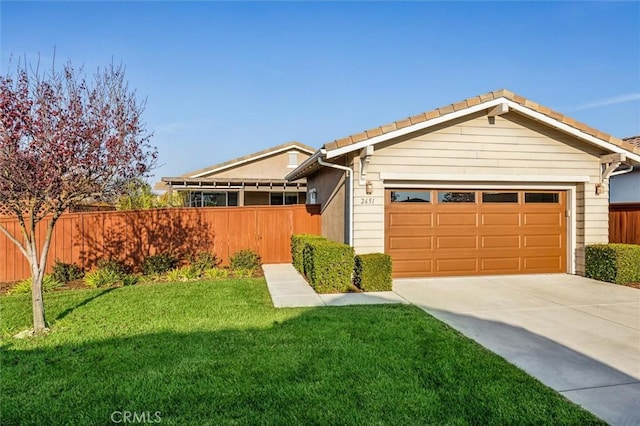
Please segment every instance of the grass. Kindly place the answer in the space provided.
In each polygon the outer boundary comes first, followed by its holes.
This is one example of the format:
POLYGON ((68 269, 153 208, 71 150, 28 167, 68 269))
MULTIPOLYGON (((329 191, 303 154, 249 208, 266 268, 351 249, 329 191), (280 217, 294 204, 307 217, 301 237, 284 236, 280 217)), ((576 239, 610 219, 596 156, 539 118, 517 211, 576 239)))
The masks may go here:
POLYGON ((8 296, 0 298, 2 366, 0 424, 107 424, 113 411, 159 414, 163 424, 523 424, 598 424, 598 420, 515 367, 416 308, 409 306, 362 306, 331 308, 273 309, 263 279, 234 279, 225 281, 138 286, 104 290, 83 290, 46 294, 46 309, 53 332, 42 338, 19 340, 9 337, 30 325, 30 303, 28 295, 8 296))

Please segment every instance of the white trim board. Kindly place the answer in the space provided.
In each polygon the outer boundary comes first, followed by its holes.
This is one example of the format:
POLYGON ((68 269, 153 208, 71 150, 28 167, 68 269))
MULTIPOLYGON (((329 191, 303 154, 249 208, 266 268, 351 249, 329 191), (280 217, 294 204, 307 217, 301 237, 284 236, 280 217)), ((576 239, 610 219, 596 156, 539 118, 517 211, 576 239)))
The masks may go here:
POLYGON ((446 182, 523 182, 546 183, 585 183, 590 182, 590 176, 570 175, 565 176, 547 175, 506 175, 458 174, 434 174, 410 173, 380 172, 380 179, 385 181, 389 180, 404 181, 446 182))

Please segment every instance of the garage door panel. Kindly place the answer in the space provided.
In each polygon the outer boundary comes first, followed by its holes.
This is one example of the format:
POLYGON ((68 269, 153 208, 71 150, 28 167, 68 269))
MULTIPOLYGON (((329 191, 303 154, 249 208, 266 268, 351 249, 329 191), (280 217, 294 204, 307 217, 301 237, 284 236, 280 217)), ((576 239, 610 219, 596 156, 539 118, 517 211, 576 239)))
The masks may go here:
POLYGON ((430 259, 434 253, 430 250, 422 249, 420 250, 397 250, 391 251, 388 253, 394 257, 399 258, 405 260, 420 260, 424 261, 426 259, 430 259))
POLYGON ((521 216, 519 212, 511 212, 509 213, 482 213, 480 223, 485 226, 497 226, 501 227, 508 226, 520 226, 521 216))
POLYGON ((477 226, 477 213, 474 212, 470 213, 450 213, 436 212, 436 222, 437 226, 477 226))
POLYGON ((481 237, 481 248, 486 249, 497 249, 502 251, 505 249, 519 249, 521 242, 521 235, 485 235, 481 237))
POLYGON ((562 236, 556 233, 556 234, 529 235, 525 235, 523 238, 524 248, 563 248, 562 240, 563 240, 562 236))
POLYGON ((387 236, 391 238, 402 237, 428 237, 433 235, 433 228, 421 226, 422 227, 414 226, 403 226, 401 227, 397 227, 391 228, 388 232, 387 236))
POLYGON ((517 273, 521 268, 521 258, 517 256, 515 257, 505 257, 485 258, 481 258, 480 265, 482 273, 492 274, 496 274, 517 273))
POLYGON ((525 212, 523 216, 523 224, 526 226, 543 226, 550 225, 561 226, 563 221, 563 214, 556 212, 533 212, 529 213, 525 212))
POLYGON ((416 213, 414 212, 399 212, 397 213, 393 213, 389 215, 389 224, 391 227, 400 226, 432 226, 432 214, 429 212, 416 213))
POLYGON ((474 257, 475 258, 463 258, 441 259, 435 259, 436 271, 438 273, 456 275, 466 275, 477 272, 478 267, 478 259, 474 257))
POLYGON ((476 235, 471 236, 467 235, 461 236, 440 236, 436 237, 436 248, 439 249, 478 249, 478 239, 476 235))
POLYGON ((433 246, 433 237, 412 237, 401 236, 397 237, 389 237, 389 249, 392 250, 411 249, 409 250, 424 249, 431 250, 433 246))
POLYGON ((562 260, 561 256, 547 256, 545 257, 523 257, 524 265, 523 265, 526 270, 532 272, 564 272, 564 268, 562 265, 562 260))
POLYGON ((397 262, 399 269, 404 276, 424 276, 420 274, 429 274, 433 272, 432 268, 433 262, 432 260, 417 259, 415 260, 398 260, 397 262))
POLYGON ((482 202, 482 190, 474 191, 465 190, 475 194, 476 203, 458 202, 439 203, 437 199, 430 203, 411 204, 386 202, 385 248, 393 260, 393 276, 431 276, 566 272, 566 194, 561 191, 539 191, 525 203, 525 193, 531 194, 537 191, 523 190, 506 191, 518 193, 518 203, 482 202), (556 194, 551 196, 538 194, 556 194))

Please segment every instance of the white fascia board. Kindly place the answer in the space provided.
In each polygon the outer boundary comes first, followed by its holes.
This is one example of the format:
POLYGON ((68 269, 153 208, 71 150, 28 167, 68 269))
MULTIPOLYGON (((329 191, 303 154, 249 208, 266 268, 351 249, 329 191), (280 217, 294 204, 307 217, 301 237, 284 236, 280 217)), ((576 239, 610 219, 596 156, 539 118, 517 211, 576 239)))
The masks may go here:
POLYGON ((323 154, 322 150, 318 150, 310 157, 302 163, 295 169, 285 176, 284 179, 288 181, 293 181, 299 179, 299 175, 308 167, 312 165, 313 163, 317 162, 318 157, 319 157, 323 154))
POLYGON ((429 120, 397 130, 393 131, 353 144, 332 150, 327 152, 326 158, 328 159, 372 145, 402 136, 431 127, 435 126, 448 121, 452 120, 490 108, 505 102, 505 98, 500 98, 457 111, 429 120))
POLYGON ((574 175, 560 176, 534 175, 486 175, 464 174, 436 174, 380 172, 380 179, 386 181, 414 181, 437 182, 524 182, 547 183, 586 183, 590 181, 590 176, 578 176, 574 175))
POLYGON ((301 151, 305 152, 310 153, 309 151, 298 146, 294 144, 291 144, 277 150, 272 151, 253 157, 227 165, 196 174, 188 177, 191 178, 198 178, 209 174, 219 172, 231 168, 253 161, 286 151, 290 151, 292 148, 296 148, 301 151))
POLYGON ((550 117, 502 97, 467 108, 457 111, 423 122, 381 135, 366 140, 329 151, 327 151, 326 158, 329 159, 372 145, 389 140, 431 127, 505 103, 512 109, 557 129, 611 152, 626 154, 628 158, 640 163, 640 156, 608 142, 602 140, 577 129, 550 117))
POLYGON ((640 155, 636 154, 614 144, 605 141, 575 128, 559 121, 546 115, 530 109, 507 99, 506 101, 511 108, 521 113, 544 123, 561 131, 572 135, 587 142, 612 152, 616 153, 625 154, 627 158, 629 158, 637 162, 640 162, 640 155))

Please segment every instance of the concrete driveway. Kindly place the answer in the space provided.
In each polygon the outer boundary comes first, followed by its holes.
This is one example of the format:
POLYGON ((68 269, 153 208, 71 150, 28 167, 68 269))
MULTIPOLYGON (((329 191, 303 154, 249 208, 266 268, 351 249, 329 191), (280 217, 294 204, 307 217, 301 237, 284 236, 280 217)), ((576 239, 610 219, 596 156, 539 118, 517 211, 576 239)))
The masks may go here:
POLYGON ((640 425, 640 290, 596 281, 566 274, 545 274, 539 275, 404 279, 394 279, 393 289, 396 293, 524 370, 544 383, 611 424, 620 425, 640 425))

